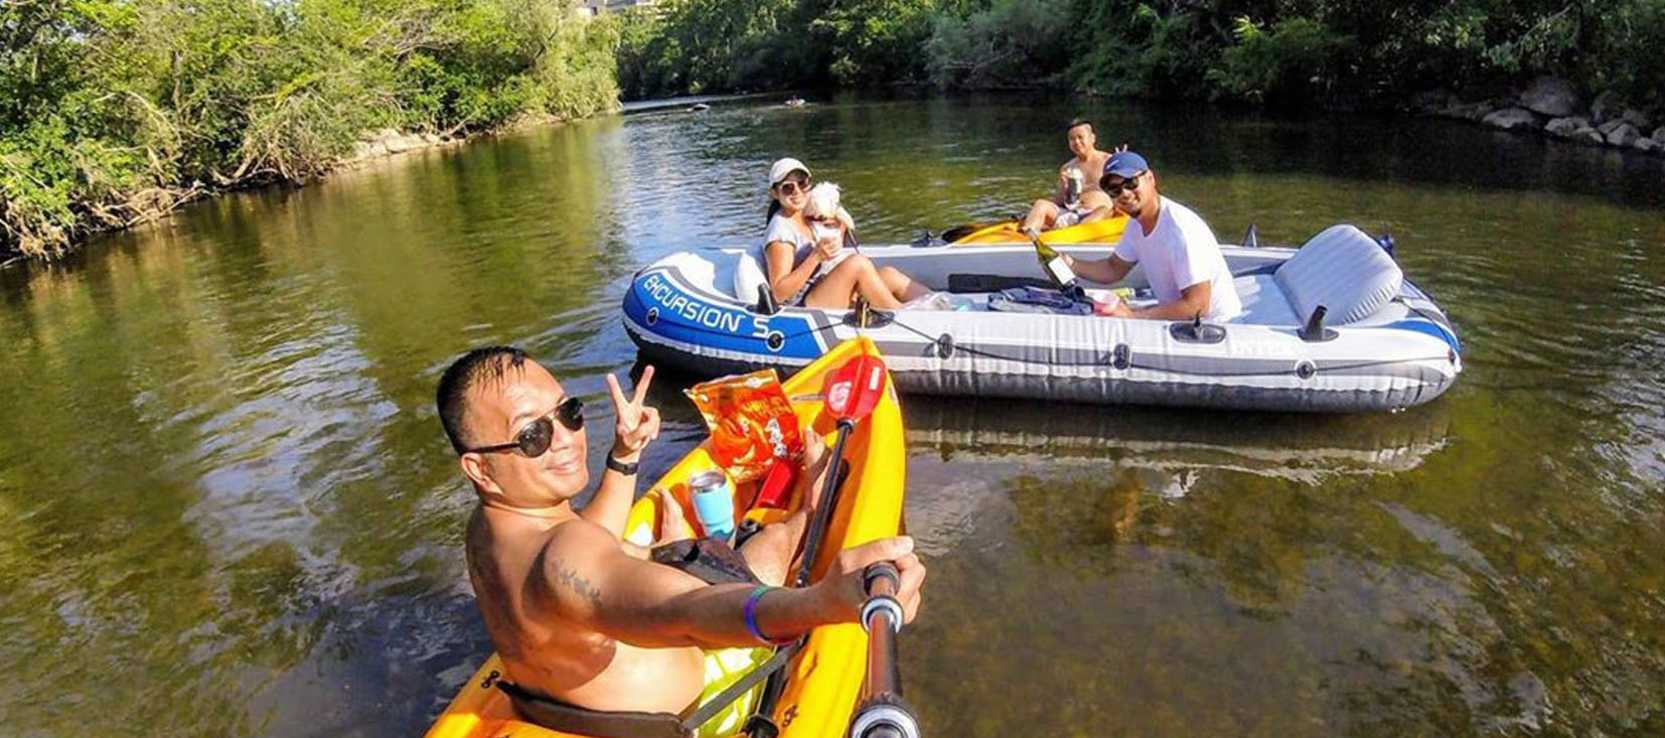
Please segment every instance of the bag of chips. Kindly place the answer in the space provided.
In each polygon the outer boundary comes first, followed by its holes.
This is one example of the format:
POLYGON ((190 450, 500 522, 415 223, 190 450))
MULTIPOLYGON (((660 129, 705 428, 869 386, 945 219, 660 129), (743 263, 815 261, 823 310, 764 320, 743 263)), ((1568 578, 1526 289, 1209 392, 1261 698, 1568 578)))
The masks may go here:
POLYGON ((712 458, 726 470, 736 483, 748 482, 766 475, 774 458, 796 461, 802 456, 804 442, 796 415, 773 368, 746 374, 726 377, 699 384, 686 391, 701 413, 711 433, 712 458))

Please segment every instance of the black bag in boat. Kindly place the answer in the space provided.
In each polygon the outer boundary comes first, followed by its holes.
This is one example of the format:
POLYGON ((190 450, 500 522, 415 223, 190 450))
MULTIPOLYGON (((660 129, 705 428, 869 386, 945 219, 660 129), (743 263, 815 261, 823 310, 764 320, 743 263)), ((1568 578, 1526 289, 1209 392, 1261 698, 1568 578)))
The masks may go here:
POLYGON ((1056 290, 1023 286, 1005 289, 989 296, 988 307, 990 311, 1076 315, 1089 315, 1093 313, 1092 303, 1056 290))

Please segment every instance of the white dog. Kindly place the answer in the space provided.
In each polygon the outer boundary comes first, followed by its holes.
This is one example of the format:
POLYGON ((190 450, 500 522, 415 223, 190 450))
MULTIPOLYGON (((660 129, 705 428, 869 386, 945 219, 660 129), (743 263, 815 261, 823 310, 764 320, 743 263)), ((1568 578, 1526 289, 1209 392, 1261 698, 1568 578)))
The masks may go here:
MULTIPOLYGON (((841 191, 838 185, 830 182, 823 182, 815 185, 810 189, 804 211, 805 218, 810 221, 816 240, 821 241, 831 238, 839 238, 842 246, 855 247, 856 243, 854 222, 848 211, 841 207, 841 191)), ((829 270, 848 256, 851 250, 841 250, 837 256, 822 263, 822 270, 829 270)))

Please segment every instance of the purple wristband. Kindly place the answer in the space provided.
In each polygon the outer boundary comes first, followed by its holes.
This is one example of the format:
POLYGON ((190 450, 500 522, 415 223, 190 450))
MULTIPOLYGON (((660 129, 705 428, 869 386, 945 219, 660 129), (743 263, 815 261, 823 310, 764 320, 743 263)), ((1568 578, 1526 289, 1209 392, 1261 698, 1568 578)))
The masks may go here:
POLYGON ((750 635, 760 642, 772 645, 783 645, 793 642, 796 638, 778 639, 772 639, 762 633, 757 622, 757 606, 764 595, 778 588, 767 586, 757 586, 749 595, 743 610, 745 625, 750 635))

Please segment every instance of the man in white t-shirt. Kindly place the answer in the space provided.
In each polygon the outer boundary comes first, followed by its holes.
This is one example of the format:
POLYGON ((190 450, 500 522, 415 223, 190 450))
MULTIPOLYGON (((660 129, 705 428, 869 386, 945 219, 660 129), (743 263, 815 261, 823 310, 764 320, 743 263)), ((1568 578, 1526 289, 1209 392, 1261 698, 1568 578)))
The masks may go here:
POLYGON ((1243 310, 1233 280, 1212 230, 1198 215, 1182 204, 1159 195, 1155 175, 1143 157, 1129 150, 1114 154, 1106 163, 1100 185, 1113 198, 1114 208, 1132 219, 1111 257, 1095 261, 1077 260, 1066 255, 1065 260, 1077 275, 1103 284, 1112 284, 1124 278, 1136 264, 1143 264, 1152 290, 1159 302, 1156 306, 1135 310, 1123 303, 1104 313, 1113 317, 1171 320, 1191 320, 1199 315, 1210 321, 1229 321, 1243 310))

